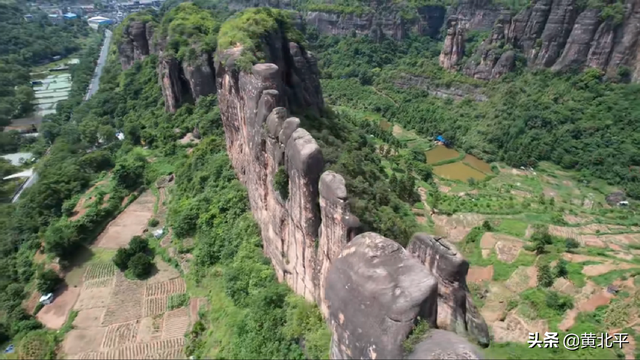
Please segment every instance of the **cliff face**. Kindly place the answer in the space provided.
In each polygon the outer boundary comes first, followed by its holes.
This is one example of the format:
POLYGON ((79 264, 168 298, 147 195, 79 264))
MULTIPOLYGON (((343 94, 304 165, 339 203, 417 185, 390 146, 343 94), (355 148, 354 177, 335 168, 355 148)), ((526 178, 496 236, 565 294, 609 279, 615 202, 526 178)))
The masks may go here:
POLYGON ((447 32, 444 40, 442 52, 439 57, 439 62, 441 66, 448 70, 452 70, 457 69, 458 62, 462 59, 464 54, 465 36, 464 38, 465 31, 464 24, 460 22, 456 16, 452 16, 447 21, 447 32))
MULTIPOLYGON (((332 7, 329 0, 320 10, 301 11, 299 15, 306 25, 314 26, 320 34, 331 35, 349 35, 353 33, 360 35, 369 35, 378 40, 382 34, 394 39, 399 40, 406 38, 409 33, 415 33, 425 36, 438 37, 446 19, 452 15, 459 15, 469 20, 466 25, 471 30, 489 30, 502 10, 498 7, 493 5, 491 0, 464 0, 454 7, 447 7, 440 5, 430 5, 411 7, 407 7, 393 1, 371 1, 366 4, 362 12, 344 12, 338 7, 332 7)), ((281 9, 293 10, 292 2, 283 0, 230 0, 229 7, 234 10, 239 10, 251 7, 271 7, 281 9)))
POLYGON ((215 73, 212 61, 212 54, 198 51, 194 48, 191 56, 181 61, 177 59, 176 55, 166 50, 170 39, 156 31, 157 24, 152 22, 132 21, 122 27, 122 36, 118 46, 119 55, 122 68, 126 70, 132 66, 135 61, 142 60, 150 54, 157 54, 159 58, 157 72, 165 103, 165 110, 169 112, 175 112, 180 105, 187 99, 192 99, 196 101, 201 97, 216 93, 215 80, 215 73))
MULTIPOLYGON (((526 59, 529 67, 550 68, 555 71, 565 71, 572 68, 591 67, 606 71, 608 76, 616 76, 621 68, 627 68, 632 81, 640 80, 640 44, 638 40, 640 33, 640 0, 628 0, 623 8, 611 3, 607 9, 579 8, 577 0, 538 0, 530 7, 523 10, 514 17, 504 14, 495 23, 491 36, 483 42, 465 65, 465 72, 473 77, 486 80, 498 77, 510 70, 507 59, 500 62, 495 53, 500 53, 504 56, 513 49, 519 49, 526 59), (618 12, 619 20, 610 14, 618 12)), ((460 23, 474 22, 474 17, 461 17, 457 15, 455 24, 448 23, 448 32, 460 30, 460 23)), ((446 40, 442 51, 443 57, 450 53, 450 48, 446 40)), ((515 58, 515 53, 510 53, 509 57, 515 58)), ((463 32, 466 27, 462 26, 463 32)))
POLYGON ((436 240, 426 235, 417 237, 412 241, 421 245, 411 245, 415 255, 395 242, 372 233, 358 235, 359 220, 350 213, 345 181, 339 174, 325 170, 322 151, 309 132, 300 127, 301 121, 290 113, 312 112, 322 115, 324 106, 315 59, 302 45, 290 41, 281 27, 261 37, 266 60, 247 71, 240 70, 239 61, 243 55, 243 48, 218 49, 215 65, 219 104, 229 156, 239 179, 247 188, 252 212, 261 230, 265 255, 270 258, 280 281, 284 281, 297 293, 318 304, 330 323, 333 331, 332 358, 382 358, 410 356, 423 359, 426 353, 480 357, 476 348, 454 333, 440 334, 436 332, 411 354, 403 354, 403 342, 419 317, 436 326, 476 338, 485 344, 489 337, 486 325, 471 303, 464 280, 468 266, 460 257, 443 251, 432 243, 436 240), (288 197, 284 198, 282 189, 276 187, 274 178, 287 174, 288 197), (454 349, 437 342, 441 335, 460 345, 454 349))

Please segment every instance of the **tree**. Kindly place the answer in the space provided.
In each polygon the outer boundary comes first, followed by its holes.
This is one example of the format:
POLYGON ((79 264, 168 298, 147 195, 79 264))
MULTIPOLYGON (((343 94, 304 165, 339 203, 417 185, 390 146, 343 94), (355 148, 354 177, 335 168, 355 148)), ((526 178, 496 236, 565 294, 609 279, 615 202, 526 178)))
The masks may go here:
POLYGON ((113 175, 115 180, 118 185, 125 189, 134 190, 142 184, 144 179, 144 172, 146 164, 146 160, 136 156, 132 158, 127 158, 122 161, 118 162, 113 170, 113 175))
POLYGON ((554 279, 554 278, 549 265, 547 264, 543 264, 538 266, 538 276, 537 274, 538 285, 542 287, 547 288, 553 285, 554 279))
POLYGON ((41 294, 45 294, 52 293, 63 281, 54 270, 50 269, 44 271, 38 275, 37 282, 37 289, 41 294))
POLYGON ((535 255, 540 255, 544 253, 545 251, 545 244, 543 241, 539 240, 533 242, 533 251, 537 254, 535 255))
POLYGON ((488 220, 484 220, 484 222, 482 224, 483 229, 486 231, 490 231, 492 230, 492 226, 490 222, 488 220))
POLYGON ((128 270, 134 277, 138 279, 142 279, 149 275, 152 269, 153 263, 150 257, 142 253, 138 253, 131 258, 128 264, 128 270))
POLYGON ((556 265, 554 269, 554 271, 556 278, 563 278, 567 276, 568 275, 568 271, 567 267, 568 263, 565 259, 560 259, 556 265))
POLYGON ((149 249, 149 244, 148 239, 144 238, 140 236, 135 236, 130 240, 129 245, 129 250, 134 254, 142 253, 146 253, 149 249))
POLYGON ((133 256, 132 252, 127 248, 119 248, 113 258, 114 265, 115 264, 121 271, 125 271, 128 267, 129 262, 133 256))
POLYGON ((570 252, 580 247, 580 243, 574 239, 572 238, 566 238, 565 241, 565 246, 567 250, 568 251, 570 252))

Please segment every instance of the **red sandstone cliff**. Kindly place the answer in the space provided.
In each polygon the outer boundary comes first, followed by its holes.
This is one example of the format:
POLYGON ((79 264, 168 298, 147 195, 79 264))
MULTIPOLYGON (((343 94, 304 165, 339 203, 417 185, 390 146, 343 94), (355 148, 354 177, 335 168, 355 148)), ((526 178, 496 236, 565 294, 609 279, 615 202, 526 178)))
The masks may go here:
MULTIPOLYGON (((536 0, 533 4, 512 17, 509 13, 504 13, 496 20, 491 36, 484 41, 470 57, 464 68, 465 73, 476 78, 486 80, 498 77, 507 72, 514 66, 515 58, 513 50, 519 50, 526 60, 529 67, 550 68, 555 71, 564 71, 573 68, 595 68, 605 71, 608 76, 613 77, 628 72, 631 80, 637 82, 640 78, 640 43, 637 39, 640 35, 640 0, 627 0, 624 7, 618 7, 613 3, 604 5, 610 7, 606 10, 599 8, 581 8, 577 0, 536 0)), ((452 51, 450 45, 459 32, 467 27, 460 25, 473 21, 472 17, 466 18, 459 15, 454 18, 456 22, 448 22, 447 36, 441 53, 441 65, 447 69, 452 68, 447 64, 460 62, 461 54, 452 51)))
MULTIPOLYGON (((215 65, 219 104, 229 155, 238 177, 247 188, 253 214, 261 230, 265 254, 271 259, 279 279, 285 282, 297 293, 318 303, 333 329, 332 358, 384 358, 404 356, 402 343, 420 316, 432 325, 473 338, 486 345, 489 340, 487 326, 471 302, 465 281, 468 265, 454 249, 443 246, 438 240, 427 235, 416 236, 407 251, 395 242, 373 233, 357 234, 359 221, 349 210, 345 181, 339 174, 325 170, 322 150, 312 136, 300 126, 300 120, 292 115, 311 111, 322 115, 324 107, 315 58, 299 44, 290 42, 282 26, 277 30, 261 36, 265 60, 244 72, 235 64, 243 54, 243 48, 218 49, 215 65), (288 175, 288 198, 284 199, 274 186, 274 179, 280 168, 288 175)), ((460 348, 450 348, 430 342, 413 356, 418 358, 443 353, 458 357, 461 353, 481 356, 474 347, 452 332, 443 335, 459 342, 460 348)))

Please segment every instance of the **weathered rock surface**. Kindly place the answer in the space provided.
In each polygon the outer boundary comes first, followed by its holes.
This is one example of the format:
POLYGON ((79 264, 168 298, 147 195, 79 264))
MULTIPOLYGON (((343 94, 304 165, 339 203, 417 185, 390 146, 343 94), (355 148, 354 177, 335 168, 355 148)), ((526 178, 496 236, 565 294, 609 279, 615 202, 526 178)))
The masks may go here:
MULTIPOLYGON (((311 135, 301 127, 301 121, 290 113, 314 112, 322 115, 324 106, 315 60, 300 44, 291 43, 282 30, 264 35, 265 63, 255 64, 250 71, 241 71, 235 64, 243 48, 218 49, 215 65, 219 104, 229 156, 239 179, 247 188, 252 212, 261 230, 265 255, 270 258, 280 281, 284 281, 297 293, 318 304, 333 325, 332 358, 386 358, 404 356, 402 342, 413 328, 419 316, 436 326, 438 317, 438 278, 414 256, 395 242, 373 233, 359 234, 360 222, 350 211, 345 181, 337 172, 325 171, 322 151, 311 135), (274 176, 282 168, 288 175, 288 197, 284 199, 274 185, 274 176)), ((469 304, 464 304, 465 310, 447 310, 468 317, 469 304)), ((462 327, 470 334, 472 322, 465 318, 462 327)))
POLYGON ((163 38, 155 31, 156 23, 150 22, 133 21, 122 27, 122 35, 121 40, 117 45, 121 64, 123 69, 129 69, 135 61, 140 61, 152 54, 159 56, 157 68, 160 83, 165 103, 165 111, 174 112, 187 99, 197 100, 201 97, 216 93, 215 73, 212 61, 212 54, 196 51, 195 57, 180 62, 173 54, 166 51, 166 45, 170 39, 163 38))
MULTIPOLYGON (((505 13, 497 18, 491 36, 484 41, 466 61, 463 68, 465 73, 478 79, 489 80, 501 76, 514 68, 516 53, 507 53, 515 49, 520 50, 527 60, 528 66, 550 68, 555 71, 564 71, 578 67, 591 67, 606 71, 607 76, 612 77, 627 73, 632 81, 640 80, 640 43, 637 39, 640 35, 640 0, 626 0, 624 19, 617 24, 610 18, 603 21, 603 10, 592 8, 581 9, 576 0, 538 0, 505 23, 505 13), (504 42, 500 36, 500 43, 496 44, 497 35, 504 33, 504 42), (629 71, 620 72, 624 67, 629 71), (497 54, 502 54, 503 58, 498 58, 497 54), (493 71, 499 62, 500 67, 493 71)), ((447 34, 453 34, 466 27, 459 25, 470 23, 473 19, 457 14, 454 22, 448 22, 447 34)), ((452 41, 448 35, 444 42, 441 59, 451 53, 452 41)), ((443 67, 450 69, 451 61, 440 61, 443 67)), ((459 63, 463 54, 457 54, 459 63)))
POLYGON ((120 56, 120 61, 123 69, 127 69, 132 66, 133 62, 143 59, 150 54, 149 44, 149 40, 153 33, 152 27, 149 27, 151 36, 147 32, 147 27, 146 23, 139 21, 132 21, 126 26, 122 27, 122 33, 121 40, 118 45, 118 49, 120 56))
POLYGON ((435 329, 429 332, 426 336, 424 340, 415 346, 413 352, 406 357, 408 359, 482 359, 484 358, 479 349, 468 342, 464 339, 450 332, 435 329))
POLYGON ((591 42, 600 24, 599 15, 600 10, 594 9, 587 9, 579 15, 568 39, 567 44, 561 56, 551 69, 556 70, 566 70, 570 68, 582 66, 587 60, 591 46, 591 42))
POLYGON ((439 58, 440 66, 448 70, 452 70, 457 68, 458 63, 462 58, 464 54, 465 34, 465 30, 464 25, 458 20, 457 16, 452 16, 447 21, 447 32, 444 41, 442 50, 439 58))
POLYGON ((438 328, 452 331, 464 336, 475 338, 481 345, 488 345, 490 340, 487 325, 475 306, 466 284, 466 278, 469 268, 469 264, 452 244, 443 239, 425 234, 415 234, 406 249, 418 258, 438 281, 438 293, 437 324, 438 328))
POLYGON ((503 50, 508 33, 510 16, 507 14, 498 18, 490 36, 486 38, 476 51, 475 56, 468 60, 464 68, 465 74, 474 78, 484 80, 490 80, 501 76, 505 73, 511 71, 515 63, 515 53, 512 51, 505 51, 503 50))
POLYGON ((369 232, 357 236, 344 249, 341 255, 333 263, 327 275, 326 299, 329 309, 329 321, 334 334, 331 350, 332 359, 363 358, 399 359, 403 357, 404 351, 402 344, 411 331, 418 316, 427 321, 432 328, 436 325, 438 284, 433 275, 416 259, 396 242, 374 233, 369 232))

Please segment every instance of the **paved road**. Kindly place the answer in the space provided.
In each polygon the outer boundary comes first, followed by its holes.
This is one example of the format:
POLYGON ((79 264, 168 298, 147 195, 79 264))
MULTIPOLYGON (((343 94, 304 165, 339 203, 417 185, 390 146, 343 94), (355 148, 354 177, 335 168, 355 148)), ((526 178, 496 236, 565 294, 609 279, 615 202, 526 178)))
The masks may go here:
POLYGON ((106 62, 112 36, 112 32, 108 30, 105 30, 105 36, 104 41, 97 64, 95 71, 86 95, 84 100, 88 100, 90 98, 98 91, 99 87, 100 78, 102 74, 103 68, 106 62))
MULTIPOLYGON (((106 62, 107 57, 112 36, 112 32, 108 30, 105 30, 105 36, 103 44, 97 64, 93 77, 86 95, 84 100, 87 100, 92 97, 99 88, 99 83, 103 68, 106 62)), ((12 203, 15 203, 23 192, 26 189, 30 187, 38 180, 38 176, 35 171, 32 176, 26 181, 22 187, 15 195, 12 199, 12 203)), ((49 148, 45 155, 49 153, 49 148)))

